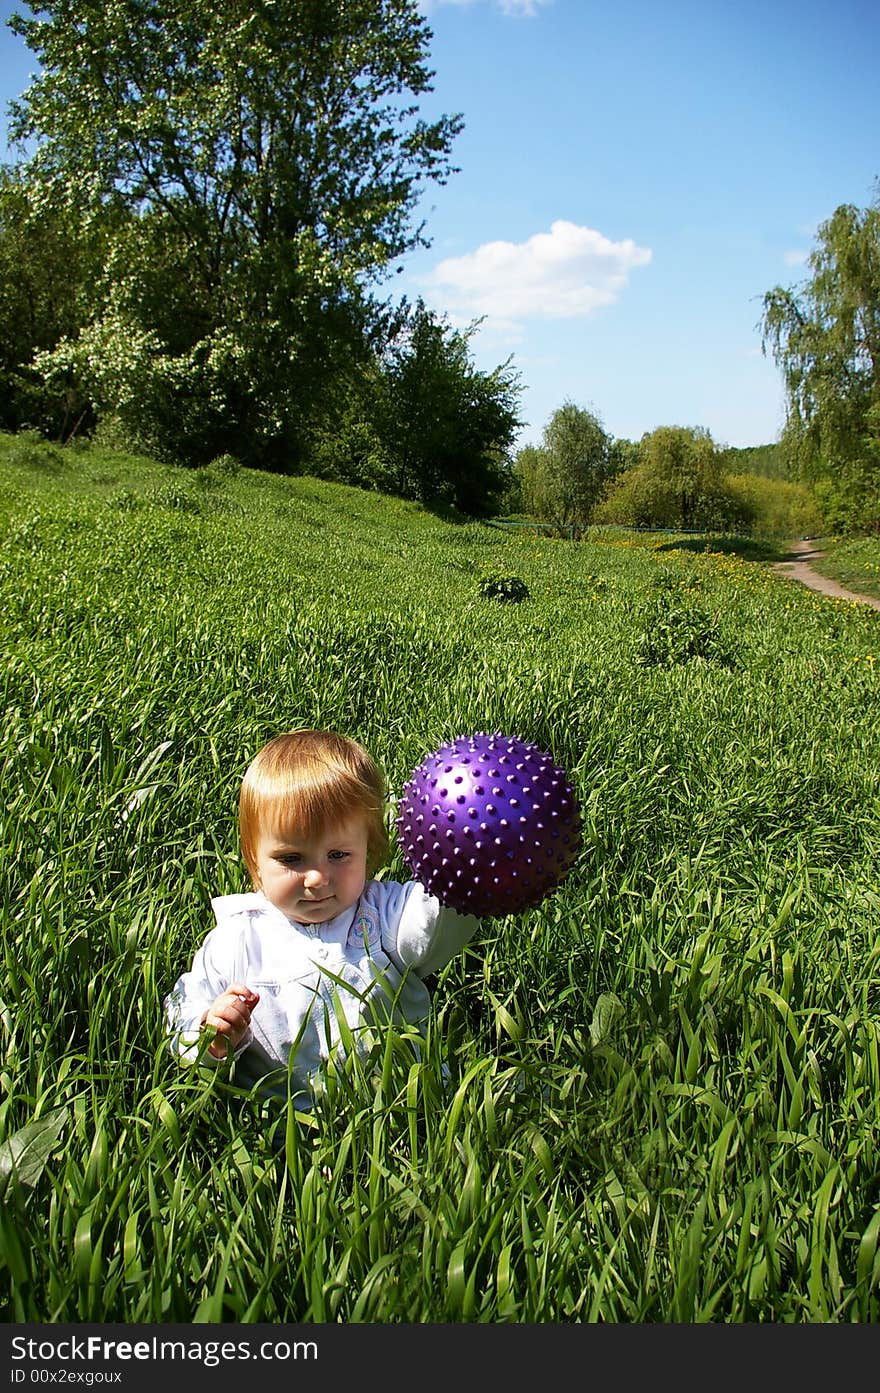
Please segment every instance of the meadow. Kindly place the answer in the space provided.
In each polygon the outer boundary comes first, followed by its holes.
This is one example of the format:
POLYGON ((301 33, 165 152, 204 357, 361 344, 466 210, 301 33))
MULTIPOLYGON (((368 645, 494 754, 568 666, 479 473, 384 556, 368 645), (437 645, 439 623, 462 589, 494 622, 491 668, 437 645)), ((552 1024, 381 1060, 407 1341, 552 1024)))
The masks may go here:
POLYGON ((815 568, 854 591, 880 598, 880 537, 859 537, 843 539, 832 539, 831 552, 818 561, 815 568))
MULTIPOLYGON (((4 696, 0 844, 3 862, 0 1107, 0 1288, 6 1322, 871 1322, 880 1318, 880 876, 880 614, 820 597, 738 555, 735 541, 597 532, 579 543, 447 520, 407 503, 327 483, 214 467, 192 473, 94 448, 60 448, 0 436, 0 623, 4 696), (272 1149, 261 1105, 235 1095, 224 1076, 181 1067, 167 1048, 161 1002, 210 925, 209 896, 247 888, 236 844, 236 792, 246 764, 267 737, 298 725, 335 726, 366 743, 398 789, 425 754, 456 734, 497 729, 537 743, 569 771, 583 811, 583 846, 570 879, 535 911, 485 922, 480 936, 435 979, 429 1035, 420 1059, 393 1030, 377 1038, 373 1059, 339 1066, 315 1115, 288 1117, 283 1154, 272 1149), (500 599, 498 581, 516 576, 530 592, 520 603, 500 599)), ((405 878, 399 851, 382 874, 405 878)))

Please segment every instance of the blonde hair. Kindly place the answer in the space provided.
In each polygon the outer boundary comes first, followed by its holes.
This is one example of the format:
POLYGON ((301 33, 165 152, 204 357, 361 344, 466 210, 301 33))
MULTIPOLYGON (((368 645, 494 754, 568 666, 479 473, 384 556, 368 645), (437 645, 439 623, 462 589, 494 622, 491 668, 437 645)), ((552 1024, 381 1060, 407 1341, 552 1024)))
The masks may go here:
POLYGON ((362 814, 367 828, 367 872, 370 876, 385 862, 389 840, 385 821, 386 779, 368 752, 356 741, 332 731, 301 729, 279 735, 265 745, 250 763, 242 782, 239 801, 239 828, 242 853, 253 884, 257 886, 256 848, 261 833, 269 830, 283 834, 293 829, 303 837, 319 836, 329 827, 362 814))

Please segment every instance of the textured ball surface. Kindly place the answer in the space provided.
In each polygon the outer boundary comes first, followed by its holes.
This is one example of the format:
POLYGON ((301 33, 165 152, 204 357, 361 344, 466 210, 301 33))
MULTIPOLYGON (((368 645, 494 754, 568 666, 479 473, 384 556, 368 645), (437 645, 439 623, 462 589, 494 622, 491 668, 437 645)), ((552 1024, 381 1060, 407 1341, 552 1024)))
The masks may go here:
POLYGON ((509 734, 481 732, 447 742, 418 765, 405 785, 398 805, 397 830, 404 861, 415 879, 450 908, 483 917, 498 917, 537 906, 568 874, 580 845, 580 814, 574 791, 564 770, 556 766, 551 755, 509 734))

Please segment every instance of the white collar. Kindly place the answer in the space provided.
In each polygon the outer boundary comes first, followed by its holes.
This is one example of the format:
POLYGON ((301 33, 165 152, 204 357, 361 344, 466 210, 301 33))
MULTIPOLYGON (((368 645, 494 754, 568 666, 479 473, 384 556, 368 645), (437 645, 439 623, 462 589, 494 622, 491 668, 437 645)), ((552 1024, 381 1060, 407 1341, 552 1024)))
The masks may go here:
POLYGON ((262 891, 255 892, 263 910, 278 926, 293 930, 310 940, 319 940, 323 943, 345 945, 360 900, 333 918, 320 924, 310 925, 289 918, 284 912, 267 900, 262 891))

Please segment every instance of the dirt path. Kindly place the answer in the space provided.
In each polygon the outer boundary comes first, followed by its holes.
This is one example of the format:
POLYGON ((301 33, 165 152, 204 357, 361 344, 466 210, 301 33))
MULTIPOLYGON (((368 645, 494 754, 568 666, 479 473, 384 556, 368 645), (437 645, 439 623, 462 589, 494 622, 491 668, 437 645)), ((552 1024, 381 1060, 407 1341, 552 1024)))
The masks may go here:
POLYGON ((773 564, 771 569, 798 581, 812 589, 826 595, 850 601, 864 603, 880 612, 880 599, 848 590, 835 581, 819 573, 812 568, 809 561, 821 558, 825 553, 816 549, 810 540, 802 539, 792 544, 788 560, 773 564))

